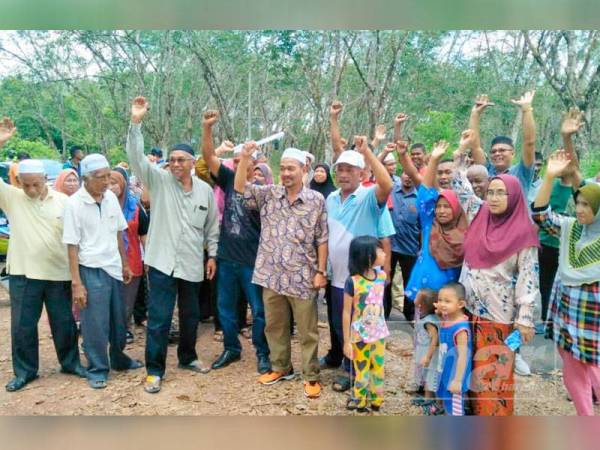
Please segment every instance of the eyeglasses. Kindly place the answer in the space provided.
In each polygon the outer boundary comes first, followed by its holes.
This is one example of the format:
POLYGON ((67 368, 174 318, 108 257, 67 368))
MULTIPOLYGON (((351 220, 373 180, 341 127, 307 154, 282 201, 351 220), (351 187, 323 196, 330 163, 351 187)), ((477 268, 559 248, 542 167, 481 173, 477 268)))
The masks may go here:
POLYGON ((487 190, 486 193, 486 197, 494 197, 498 198, 501 197, 508 196, 508 194, 506 191, 500 190, 495 191, 493 190, 487 190))
POLYGON ((192 158, 183 158, 185 157, 175 158, 172 157, 168 159, 168 163, 171 165, 179 164, 181 165, 188 161, 192 160, 192 158))

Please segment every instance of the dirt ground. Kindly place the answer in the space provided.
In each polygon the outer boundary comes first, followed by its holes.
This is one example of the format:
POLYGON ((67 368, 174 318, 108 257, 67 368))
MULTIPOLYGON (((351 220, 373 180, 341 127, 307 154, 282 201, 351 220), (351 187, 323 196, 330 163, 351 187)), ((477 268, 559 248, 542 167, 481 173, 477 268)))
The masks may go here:
MULTIPOLYGON (((0 415, 344 415, 351 414, 344 408, 347 396, 333 391, 331 385, 338 371, 322 370, 323 393, 319 399, 309 400, 303 394, 301 378, 268 387, 257 384, 256 361, 251 343, 242 338, 244 348, 241 361, 223 369, 205 374, 197 374, 177 368, 176 346, 169 346, 166 375, 161 393, 153 395, 144 392, 142 386, 145 375, 144 369, 122 373, 111 372, 107 389, 97 390, 90 389, 85 380, 59 373, 45 312, 40 321, 40 377, 19 392, 9 393, 0 388, 0 415)), ((567 402, 559 371, 543 374, 535 374, 530 377, 517 377, 516 415, 574 415, 573 403, 567 402)), ((411 374, 410 338, 408 334, 395 330, 389 338, 386 356, 386 400, 380 414, 395 415, 421 415, 421 409, 411 405, 411 397, 403 392, 411 374)), ((3 385, 12 378, 10 342, 10 310, 6 290, 0 286, 0 379, 3 385)), ((222 352, 222 344, 213 341, 213 325, 202 323, 200 327, 197 347, 200 359, 206 364, 211 362, 222 352)), ((135 330, 135 341, 125 349, 130 356, 143 360, 145 328, 138 326, 135 330)), ((325 323, 319 327, 321 341, 319 354, 324 354, 328 348, 329 335, 325 323)), ((293 364, 298 372, 300 367, 298 342, 293 342, 293 364)))

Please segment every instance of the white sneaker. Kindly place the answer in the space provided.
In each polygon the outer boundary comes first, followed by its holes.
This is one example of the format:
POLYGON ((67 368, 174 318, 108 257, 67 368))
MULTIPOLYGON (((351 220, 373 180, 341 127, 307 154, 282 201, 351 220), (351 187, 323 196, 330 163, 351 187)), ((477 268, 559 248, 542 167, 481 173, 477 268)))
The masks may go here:
POLYGON ((529 376, 531 375, 531 371, 529 366, 525 360, 522 357, 520 353, 516 353, 515 356, 515 362, 514 371, 517 375, 524 376, 529 376))

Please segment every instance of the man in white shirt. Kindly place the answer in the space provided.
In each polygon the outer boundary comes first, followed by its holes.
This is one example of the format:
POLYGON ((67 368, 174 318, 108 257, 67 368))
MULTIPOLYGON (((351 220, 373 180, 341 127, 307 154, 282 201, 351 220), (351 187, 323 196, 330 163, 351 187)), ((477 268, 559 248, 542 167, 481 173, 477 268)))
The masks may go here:
POLYGON ((63 241, 67 245, 72 281, 72 299, 81 307, 81 327, 84 344, 84 350, 89 363, 87 371, 88 384, 97 390, 106 387, 109 369, 122 370, 135 369, 143 367, 142 362, 129 358, 123 351, 126 341, 126 330, 123 294, 123 283, 131 282, 132 274, 129 268, 122 238, 122 233, 127 227, 118 199, 108 188, 110 181, 110 170, 108 162, 101 154, 91 154, 82 160, 81 167, 84 184, 78 191, 69 198, 65 210, 63 241), (110 364, 106 349, 110 343, 110 364))
MULTIPOLYGON (((10 222, 12 231, 7 258, 7 271, 10 276, 9 291, 11 306, 11 322, 12 360, 15 377, 6 385, 6 391, 13 392, 19 390, 38 376, 39 360, 38 324, 44 304, 46 309, 52 332, 52 337, 62 372, 85 377, 85 371, 80 364, 76 327, 71 311, 70 278, 66 248, 61 242, 63 209, 68 196, 48 188, 46 184, 47 179, 42 161, 26 159, 20 162, 18 177, 22 190, 8 184, 0 179, 0 207, 6 214, 10 222)), ((17 130, 10 119, 5 118, 0 121, 0 148, 17 130)))

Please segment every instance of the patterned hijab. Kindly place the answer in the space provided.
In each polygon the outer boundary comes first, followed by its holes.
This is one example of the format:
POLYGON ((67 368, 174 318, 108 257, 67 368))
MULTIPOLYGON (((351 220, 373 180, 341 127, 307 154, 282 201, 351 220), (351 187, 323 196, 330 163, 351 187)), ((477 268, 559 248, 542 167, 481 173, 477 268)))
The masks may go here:
POLYGON ((441 269, 448 269, 462 266, 464 255, 464 241, 466 232, 468 227, 468 223, 464 212, 454 191, 450 190, 444 190, 440 192, 438 200, 442 198, 446 199, 450 205, 453 214, 453 218, 449 224, 443 226, 434 218, 430 236, 429 249, 431 254, 441 269))
POLYGON ((582 187, 577 191, 576 196, 582 195, 590 205, 595 216, 594 221, 588 225, 582 225, 575 220, 570 225, 564 224, 569 227, 566 231, 567 239, 563 239, 561 250, 561 259, 559 267, 559 273, 562 284, 573 286, 579 286, 583 284, 590 284, 600 281, 600 186, 593 182, 582 187))

